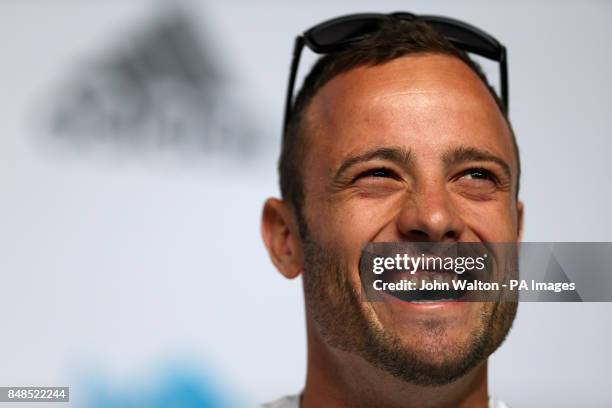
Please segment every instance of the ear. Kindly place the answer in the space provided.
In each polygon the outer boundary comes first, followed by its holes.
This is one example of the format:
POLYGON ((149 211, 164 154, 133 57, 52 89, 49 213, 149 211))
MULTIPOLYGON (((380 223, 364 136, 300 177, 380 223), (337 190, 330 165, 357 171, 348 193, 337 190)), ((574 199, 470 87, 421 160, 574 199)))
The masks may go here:
POLYGON ((296 219, 292 209, 284 201, 270 197, 265 203, 263 208, 261 230, 263 239, 268 251, 270 258, 280 273, 289 279, 296 278, 302 272, 303 266, 303 257, 301 241, 296 219))
POLYGON ((518 201, 517 204, 517 229, 517 242, 522 242, 523 233, 524 217, 524 205, 522 201, 518 201))

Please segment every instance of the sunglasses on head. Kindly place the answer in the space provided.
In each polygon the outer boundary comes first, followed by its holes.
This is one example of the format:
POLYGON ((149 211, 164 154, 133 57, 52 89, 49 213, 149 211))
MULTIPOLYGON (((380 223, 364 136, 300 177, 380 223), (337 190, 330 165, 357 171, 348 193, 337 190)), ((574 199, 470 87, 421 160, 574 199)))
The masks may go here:
POLYGON ((301 55, 304 44, 316 54, 327 54, 339 51, 348 45, 379 29, 382 22, 391 18, 410 20, 419 20, 426 23, 439 33, 458 49, 495 61, 499 63, 501 98, 504 114, 508 109, 508 81, 506 48, 489 34, 467 23, 451 18, 429 15, 417 15, 405 12, 397 12, 389 14, 371 13, 354 14, 342 16, 328 20, 314 26, 296 37, 293 53, 287 90, 283 131, 284 135, 292 112, 294 87, 301 55))

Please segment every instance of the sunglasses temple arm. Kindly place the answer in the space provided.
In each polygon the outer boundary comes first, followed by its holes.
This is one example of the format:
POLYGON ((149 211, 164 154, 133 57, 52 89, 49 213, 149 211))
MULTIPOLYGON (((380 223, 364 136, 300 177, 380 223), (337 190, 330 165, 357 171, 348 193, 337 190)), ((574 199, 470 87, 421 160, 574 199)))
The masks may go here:
POLYGON ((284 139, 293 103, 293 92, 296 78, 301 55, 302 50, 304 46, 304 39, 302 35, 299 35, 295 40, 292 60, 291 64, 289 77, 286 97, 284 118, 283 127, 283 134, 282 136, 284 139))
POLYGON ((500 74, 501 92, 503 105, 506 113, 507 114, 509 110, 508 102, 509 98, 508 81, 507 60, 506 49, 502 46, 500 54, 499 65, 500 63, 500 74))

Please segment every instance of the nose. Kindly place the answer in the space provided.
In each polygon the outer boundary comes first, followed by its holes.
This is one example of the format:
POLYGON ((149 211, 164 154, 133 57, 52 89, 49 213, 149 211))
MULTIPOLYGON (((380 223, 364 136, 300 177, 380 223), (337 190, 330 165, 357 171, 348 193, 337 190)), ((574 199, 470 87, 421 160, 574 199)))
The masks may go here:
POLYGON ((411 197, 407 199, 400 212, 397 222, 397 226, 401 236, 410 241, 417 242, 451 242, 459 240, 466 227, 464 222, 444 188, 429 188, 425 191, 414 192, 411 197))

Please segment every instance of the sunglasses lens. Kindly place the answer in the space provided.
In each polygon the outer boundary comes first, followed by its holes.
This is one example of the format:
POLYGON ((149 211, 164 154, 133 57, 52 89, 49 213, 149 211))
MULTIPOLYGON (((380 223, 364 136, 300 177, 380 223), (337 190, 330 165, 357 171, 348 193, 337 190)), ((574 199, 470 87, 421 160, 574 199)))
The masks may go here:
POLYGON ((332 21, 321 24, 313 28, 306 33, 311 44, 315 49, 312 51, 319 52, 330 52, 356 39, 360 36, 378 30, 382 18, 364 18, 348 19, 341 21, 332 21))
POLYGON ((442 19, 424 17, 424 20, 437 31, 443 35, 446 39, 450 41, 457 47, 465 51, 474 53, 493 60, 499 60, 501 51, 501 45, 494 39, 483 32, 475 28, 459 22, 442 21, 442 19))

